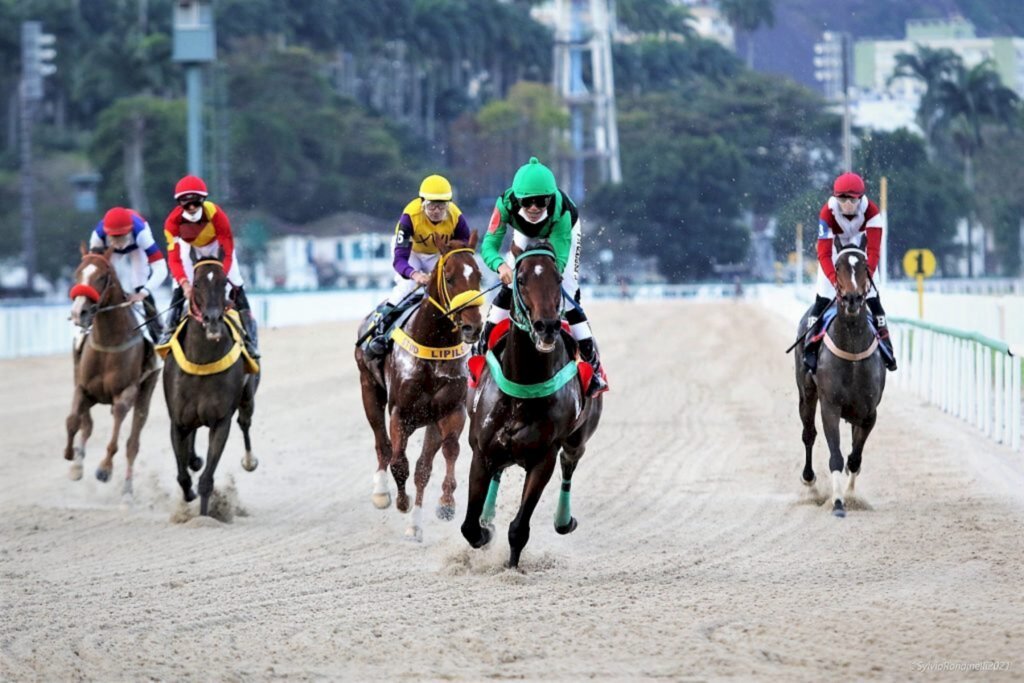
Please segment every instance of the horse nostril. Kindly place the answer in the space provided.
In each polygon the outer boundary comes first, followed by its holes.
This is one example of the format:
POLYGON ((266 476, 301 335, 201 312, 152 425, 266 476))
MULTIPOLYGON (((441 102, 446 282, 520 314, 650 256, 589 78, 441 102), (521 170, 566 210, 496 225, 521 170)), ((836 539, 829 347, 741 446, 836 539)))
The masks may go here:
POLYGON ((545 332, 546 326, 543 321, 537 320, 533 324, 534 331, 538 334, 542 334, 545 332))

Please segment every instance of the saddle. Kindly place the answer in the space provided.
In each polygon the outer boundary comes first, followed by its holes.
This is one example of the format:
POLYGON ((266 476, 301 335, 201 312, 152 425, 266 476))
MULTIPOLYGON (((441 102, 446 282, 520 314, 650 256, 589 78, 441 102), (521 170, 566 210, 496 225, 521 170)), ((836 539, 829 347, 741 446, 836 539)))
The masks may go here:
MULTIPOLYGON (((579 356, 577 341, 572 337, 568 323, 562 320, 562 338, 570 357, 575 359, 578 370, 578 377, 584 397, 593 378, 594 368, 579 356)), ((505 347, 511 323, 511 319, 505 319, 494 327, 487 341, 487 348, 496 358, 500 359, 505 347)), ((477 388, 483 371, 486 366, 486 358, 483 354, 469 357, 468 364, 470 375, 468 382, 470 388, 477 388)))
MULTIPOLYGON (((822 315, 820 323, 820 330, 809 341, 816 344, 821 341, 825 337, 829 325, 838 313, 838 304, 833 302, 825 311, 822 315)), ((874 315, 869 308, 867 314, 868 323, 874 337, 880 342, 878 347, 883 355, 891 360, 896 360, 888 350, 885 344, 881 343, 882 339, 879 335, 874 315)), ((816 348, 815 353, 820 354, 820 346, 816 348)))

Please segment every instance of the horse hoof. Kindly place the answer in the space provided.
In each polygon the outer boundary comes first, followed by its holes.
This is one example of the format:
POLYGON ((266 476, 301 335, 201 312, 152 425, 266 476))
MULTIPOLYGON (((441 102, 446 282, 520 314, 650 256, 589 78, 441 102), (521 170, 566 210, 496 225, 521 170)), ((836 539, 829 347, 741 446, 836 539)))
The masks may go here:
POLYGON ((470 540, 470 544, 473 548, 478 549, 485 547, 490 543, 495 533, 495 528, 492 524, 481 525, 479 538, 475 542, 470 540))
POLYGON ((801 483, 808 487, 813 486, 816 482, 816 474, 812 474, 811 480, 808 480, 801 475, 801 483))
POLYGON ((397 496, 396 503, 396 508, 399 512, 404 513, 408 512, 410 507, 409 503, 409 499, 407 495, 403 492, 399 492, 397 496))
POLYGON ((196 497, 194 490, 190 489, 188 491, 184 492, 183 496, 186 503, 193 501, 196 497))
POLYGON ((247 472, 251 472, 256 470, 258 466, 258 459, 254 457, 244 457, 241 461, 242 466, 247 472))
POLYGON ((423 531, 421 527, 417 527, 409 526, 405 532, 405 536, 406 540, 415 542, 422 543, 423 539, 423 531))
POLYGON ((445 521, 450 521, 454 519, 456 511, 455 506, 438 505, 436 512, 438 519, 445 521))
POLYGON ((568 524, 564 526, 555 525, 555 529, 557 533, 561 535, 565 535, 571 533, 576 529, 578 525, 577 521, 575 517, 570 517, 570 520, 568 524))
POLYGON ((372 495, 372 501, 375 507, 379 509, 386 509, 392 504, 392 498, 390 493, 376 493, 372 495))
POLYGON ((102 482, 107 482, 110 477, 110 471, 100 468, 98 468, 95 473, 96 479, 102 482))
POLYGON ((80 462, 75 462, 69 469, 68 476, 70 480, 75 481, 81 480, 83 475, 83 468, 80 462))
POLYGON ((189 461, 189 467, 192 471, 197 472, 203 467, 203 459, 198 456, 193 456, 189 461))
POLYGON ((833 508, 832 513, 835 517, 840 518, 844 518, 846 515, 846 510, 841 500, 835 500, 833 508))

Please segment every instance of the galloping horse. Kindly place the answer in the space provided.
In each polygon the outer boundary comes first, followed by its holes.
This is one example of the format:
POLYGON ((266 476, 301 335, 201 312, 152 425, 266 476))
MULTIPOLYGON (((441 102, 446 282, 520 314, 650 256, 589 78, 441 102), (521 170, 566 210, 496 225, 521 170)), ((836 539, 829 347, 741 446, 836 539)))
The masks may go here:
POLYGON ((252 453, 249 431, 254 409, 254 399, 260 377, 258 366, 245 352, 242 337, 241 321, 227 312, 225 292, 227 280, 220 257, 197 259, 194 251, 190 253, 194 266, 193 290, 186 322, 170 321, 179 326, 169 346, 171 353, 167 355, 164 368, 164 392, 171 424, 171 440, 177 463, 178 477, 185 501, 190 502, 196 497, 188 470, 198 471, 203 463, 194 450, 196 432, 202 426, 210 429, 206 466, 199 478, 200 515, 208 515, 209 499, 214 487, 214 474, 229 435, 232 416, 238 411, 238 423, 243 432, 245 449, 242 465, 246 471, 254 471, 259 463, 252 453))
MULTIPOLYGON (((864 445, 876 421, 876 410, 884 390, 886 373, 877 338, 869 320, 865 303, 871 284, 867 267, 867 255, 860 249, 854 247, 841 250, 836 259, 837 316, 824 329, 824 343, 820 353, 816 374, 808 372, 803 363, 803 345, 801 341, 795 359, 797 384, 800 396, 799 407, 803 428, 802 439, 807 453, 801 481, 806 485, 812 486, 816 479, 812 466, 812 449, 816 437, 815 420, 816 404, 820 401, 823 427, 830 453, 829 465, 832 481, 833 515, 845 517, 844 495, 853 494, 856 477, 860 470, 864 445), (842 489, 843 456, 841 451, 839 428, 840 418, 852 424, 853 446, 845 467, 848 477, 845 494, 842 489)), ((798 333, 801 340, 806 331, 806 313, 799 323, 798 333)))
MULTIPOLYGON (((426 295, 407 322, 392 333, 395 348, 381 361, 370 362, 360 346, 355 349, 355 358, 359 371, 364 411, 374 433, 378 467, 375 475, 372 500, 376 507, 383 509, 392 504, 387 481, 387 469, 389 465, 397 487, 396 507, 403 513, 410 508, 405 486, 410 471, 405 447, 415 429, 426 426, 422 452, 416 464, 415 479, 416 495, 412 518, 405 536, 422 541, 422 505, 434 458, 439 448, 443 451, 446 469, 437 515, 442 520, 452 520, 455 514, 455 465, 459 452, 459 440, 466 418, 467 373, 465 357, 479 336, 483 324, 479 308, 484 302, 480 289, 481 275, 474 256, 478 236, 474 232, 467 243, 434 238, 440 252, 426 295), (391 419, 385 429, 386 414, 391 419)), ((359 338, 363 337, 371 323, 368 317, 359 328, 359 338)))
POLYGON ((582 369, 570 351, 571 337, 562 331, 561 315, 563 291, 552 248, 544 242, 537 247, 520 254, 516 259, 513 293, 512 327, 499 360, 491 349, 486 355, 487 371, 482 372, 470 410, 470 444, 473 450, 467 511, 461 530, 468 542, 476 549, 490 542, 493 533, 494 506, 502 469, 516 463, 527 471, 519 512, 509 527, 510 567, 518 567, 520 555, 530 536, 530 519, 561 452, 562 485, 554 522, 557 533, 570 534, 578 524, 571 514, 570 493, 572 475, 601 417, 603 396, 587 399, 585 389, 577 378, 582 369))
POLYGON ((133 465, 139 449, 140 433, 147 419, 151 398, 158 378, 157 367, 151 345, 145 342, 110 260, 112 251, 89 253, 82 244, 82 260, 74 275, 76 284, 69 290, 72 301, 71 318, 76 325, 90 331, 79 349, 74 350, 74 370, 75 384, 71 412, 66 421, 68 438, 64 458, 73 461, 69 474, 72 480, 81 480, 86 443, 94 427, 89 408, 98 403, 111 405, 114 422, 106 457, 100 463, 96 471, 97 479, 106 482, 111 475, 113 455, 117 452, 120 427, 129 410, 134 409, 131 429, 126 447, 127 466, 122 492, 125 497, 131 497, 133 465))

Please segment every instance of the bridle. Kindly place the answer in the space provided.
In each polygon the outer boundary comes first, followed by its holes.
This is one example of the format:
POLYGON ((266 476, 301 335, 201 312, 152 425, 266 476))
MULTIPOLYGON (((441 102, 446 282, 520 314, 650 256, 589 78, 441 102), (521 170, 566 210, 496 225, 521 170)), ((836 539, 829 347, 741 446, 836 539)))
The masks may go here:
MULTIPOLYGON (((536 256, 544 256, 556 263, 554 252, 547 249, 531 249, 521 253, 515 260, 515 274, 512 285, 513 307, 510 313, 510 319, 513 324, 522 331, 527 332, 532 342, 536 344, 538 340, 537 334, 531 322, 529 308, 523 300, 519 287, 518 269, 522 261, 529 257, 536 256)), ((561 277, 559 273, 559 283, 561 283, 561 277)))
POLYGON ((457 331, 459 327, 456 318, 464 309, 470 306, 482 306, 484 302, 483 295, 493 287, 482 292, 474 289, 467 290, 454 296, 450 294, 445 276, 445 264, 448 258, 455 254, 462 253, 475 254, 475 250, 468 248, 457 248, 441 254, 438 263, 435 268, 436 273, 437 289, 441 301, 436 300, 428 291, 428 301, 453 323, 453 331, 457 331))
POLYGON ((107 270, 107 281, 102 290, 98 291, 89 283, 78 283, 71 287, 68 297, 73 300, 79 296, 83 296, 97 306, 92 315, 95 316, 105 312, 131 306, 133 302, 127 301, 117 304, 105 306, 99 306, 100 301, 104 300, 107 296, 113 281, 110 276, 114 273, 112 263, 103 255, 96 253, 88 253, 83 255, 83 263, 88 259, 98 260, 107 270))
MULTIPOLYGON (((190 299, 189 304, 189 316, 201 324, 205 325, 203 318, 203 311, 197 308, 195 298, 195 284, 193 284, 193 295, 190 299)), ((193 273, 202 266, 212 266, 214 265, 223 270, 223 263, 219 260, 210 258, 197 261, 193 266, 193 273)), ((193 277, 194 282, 199 278, 193 277)), ((227 309, 227 301, 224 308, 227 309)))

